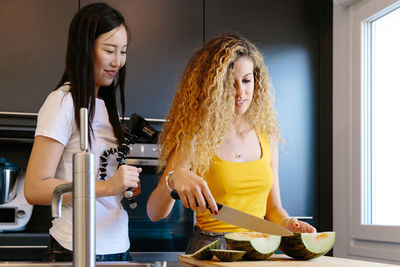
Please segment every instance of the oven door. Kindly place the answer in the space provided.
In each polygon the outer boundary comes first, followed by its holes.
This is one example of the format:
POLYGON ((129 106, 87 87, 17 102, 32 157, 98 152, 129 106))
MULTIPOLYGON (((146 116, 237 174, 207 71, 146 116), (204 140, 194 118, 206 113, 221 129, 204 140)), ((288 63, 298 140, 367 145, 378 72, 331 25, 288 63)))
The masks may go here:
POLYGON ((172 210, 168 217, 162 220, 155 222, 150 221, 146 209, 147 202, 148 198, 159 182, 162 173, 157 173, 158 162, 156 158, 128 158, 127 163, 143 169, 140 174, 141 186, 141 194, 135 198, 138 206, 134 209, 129 208, 128 201, 123 199, 122 204, 127 211, 129 216, 129 234, 131 245, 130 250, 137 252, 159 252, 166 251, 170 252, 177 251, 181 252, 185 251, 187 243, 192 234, 194 221, 192 209, 185 209, 180 201, 176 201, 172 210))

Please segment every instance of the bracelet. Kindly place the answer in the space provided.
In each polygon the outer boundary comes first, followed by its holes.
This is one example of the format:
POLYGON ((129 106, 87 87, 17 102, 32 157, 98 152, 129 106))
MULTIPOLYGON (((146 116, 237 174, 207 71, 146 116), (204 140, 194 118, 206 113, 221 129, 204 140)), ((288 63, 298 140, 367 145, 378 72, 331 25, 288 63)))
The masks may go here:
POLYGON ((169 172, 168 173, 165 177, 166 186, 171 193, 173 190, 169 185, 168 181, 169 182, 170 175, 174 173, 176 171, 174 170, 173 170, 169 172))
POLYGON ((287 216, 286 216, 280 221, 279 225, 283 226, 284 223, 292 218, 293 217, 287 216))

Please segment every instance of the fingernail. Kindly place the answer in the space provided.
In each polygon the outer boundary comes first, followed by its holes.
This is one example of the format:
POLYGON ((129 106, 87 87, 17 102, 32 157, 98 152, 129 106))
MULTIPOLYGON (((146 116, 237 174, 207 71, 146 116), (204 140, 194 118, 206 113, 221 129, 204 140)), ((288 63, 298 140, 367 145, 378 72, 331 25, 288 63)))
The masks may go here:
POLYGON ((214 211, 214 214, 217 215, 218 215, 218 211, 214 211))

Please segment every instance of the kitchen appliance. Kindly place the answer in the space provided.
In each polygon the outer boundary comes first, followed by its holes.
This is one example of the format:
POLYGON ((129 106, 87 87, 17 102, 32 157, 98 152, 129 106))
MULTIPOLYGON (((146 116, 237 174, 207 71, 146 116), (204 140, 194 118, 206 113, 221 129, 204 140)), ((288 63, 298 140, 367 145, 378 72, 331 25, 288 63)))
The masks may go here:
POLYGON ((0 232, 5 231, 16 231, 23 230, 28 222, 32 214, 33 208, 26 200, 24 196, 24 173, 16 164, 8 162, 5 158, 0 158, 0 232))
POLYGON ((158 148, 156 143, 135 143, 132 148, 126 159, 127 164, 143 168, 140 174, 141 186, 141 194, 134 198, 138 206, 134 209, 128 208, 129 204, 128 199, 123 199, 122 203, 128 213, 129 219, 129 235, 131 243, 130 251, 139 252, 180 252, 185 251, 187 243, 193 232, 194 219, 192 210, 184 208, 180 201, 176 201, 172 210, 168 217, 162 220, 153 223, 148 217, 146 207, 148 198, 157 185, 161 177, 161 173, 158 172, 158 148))
MULTIPOLYGON (((263 219, 257 217, 235 209, 221 204, 217 203, 218 210, 218 214, 214 214, 207 204, 207 208, 211 211, 211 217, 217 220, 221 221, 237 226, 254 231, 273 235, 288 236, 294 235, 293 233, 280 225, 274 223, 267 220, 263 219)), ((171 197, 178 200, 180 198, 176 190, 171 191, 171 197)))

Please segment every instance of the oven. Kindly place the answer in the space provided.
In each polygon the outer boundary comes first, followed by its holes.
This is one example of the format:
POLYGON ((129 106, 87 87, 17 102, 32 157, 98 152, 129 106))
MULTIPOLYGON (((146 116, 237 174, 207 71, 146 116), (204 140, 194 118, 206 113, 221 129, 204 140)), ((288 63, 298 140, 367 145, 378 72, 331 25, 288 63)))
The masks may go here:
POLYGON ((131 245, 130 250, 134 252, 180 252, 185 251, 187 243, 192 234, 194 222, 193 211, 185 208, 180 201, 176 201, 172 210, 168 217, 162 220, 155 222, 150 221, 147 215, 146 206, 148 198, 159 182, 162 173, 157 173, 158 163, 158 158, 157 145, 148 143, 135 143, 126 160, 127 164, 143 168, 140 174, 141 186, 141 194, 135 198, 138 206, 134 209, 129 208, 126 198, 122 202, 124 207, 127 211, 129 216, 129 234, 131 245))

